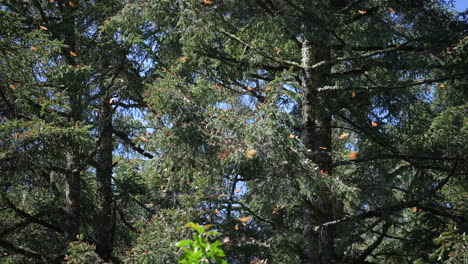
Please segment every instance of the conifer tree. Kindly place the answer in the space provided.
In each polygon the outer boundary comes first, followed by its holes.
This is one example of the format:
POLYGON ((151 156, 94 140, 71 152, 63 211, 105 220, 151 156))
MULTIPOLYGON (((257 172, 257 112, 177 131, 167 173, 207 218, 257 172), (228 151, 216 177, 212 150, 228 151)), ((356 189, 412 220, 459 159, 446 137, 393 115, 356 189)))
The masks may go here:
MULTIPOLYGON (((227 98, 232 94, 252 99, 255 110, 265 115, 263 106, 290 108, 290 120, 284 123, 275 116, 253 118, 248 121, 261 127, 255 120, 264 118, 290 130, 284 134, 300 138, 295 147, 300 159, 310 165, 297 180, 295 200, 300 202, 290 208, 302 229, 301 240, 296 244, 304 247, 299 255, 304 263, 326 263, 380 261, 393 256, 392 247, 399 247, 400 243, 390 243, 386 241, 407 217, 406 209, 416 213, 426 207, 428 218, 445 215, 460 225, 464 219, 460 211, 446 208, 438 195, 450 178, 464 174, 458 165, 465 162, 464 151, 455 154, 441 149, 411 146, 406 140, 429 136, 432 132, 429 125, 414 118, 427 115, 434 119, 441 112, 429 110, 444 88, 458 89, 466 83, 464 67, 466 60, 466 20, 451 13, 442 1, 412 1, 406 4, 395 1, 354 2, 342 1, 260 1, 243 5, 236 1, 149 1, 136 5, 169 37, 160 43, 160 54, 173 54, 162 57, 161 72, 174 71, 174 76, 187 80, 187 89, 177 83, 164 83, 156 93, 171 97, 155 101, 163 115, 161 120, 168 120, 172 131, 179 129, 175 120, 195 111, 181 107, 184 94, 195 95, 191 83, 205 91, 207 86, 220 91, 227 98), (178 97, 174 93, 182 97, 168 108, 168 101, 178 97), (367 236, 366 241, 345 238, 367 236), (437 209, 428 209, 438 204, 437 209)), ((251 191, 265 185, 268 179, 257 180, 262 171, 241 171, 238 154, 233 163, 221 162, 222 168, 238 167, 226 175, 234 189, 240 177, 251 191)), ((254 144, 247 127, 237 126, 230 130, 220 126, 219 138, 235 133, 254 144)), ((243 199, 266 204, 273 198, 248 192, 243 199)), ((221 160, 248 149, 231 146, 233 150, 220 153, 221 160)), ((265 133, 256 135, 260 142, 276 133, 263 127, 265 133)), ((409 253, 401 259, 428 259, 419 253, 409 253)), ((171 164, 181 157, 172 150, 168 157, 171 164)), ((228 108, 236 109, 231 100, 218 98, 228 108)), ((279 172, 269 176, 280 182, 285 176, 279 172)), ((231 205, 228 205, 226 221, 232 221, 231 205)), ((280 134, 273 139, 281 147, 280 134)), ((267 219, 258 214, 256 219, 260 222, 267 219)), ((258 149, 268 147, 256 142, 258 149)), ((222 114, 213 114, 215 118, 224 118, 222 114)), ((266 156, 260 154, 259 159, 265 162, 266 156)), ((202 152, 205 159, 210 151, 202 152)))
POLYGON ((0 204, 0 248, 6 261, 57 263, 66 258, 68 262, 176 263, 183 251, 175 243, 192 238, 190 229, 185 228, 186 222, 214 225, 216 235, 209 238, 222 241, 227 263, 454 263, 466 259, 466 127, 468 48, 466 13, 456 13, 445 1, 429 0, 400 1, 396 0, 356 1, 258 0, 247 3, 232 0, 58 1, 26 1, 0 0, 0 134, 1 199, 0 204))

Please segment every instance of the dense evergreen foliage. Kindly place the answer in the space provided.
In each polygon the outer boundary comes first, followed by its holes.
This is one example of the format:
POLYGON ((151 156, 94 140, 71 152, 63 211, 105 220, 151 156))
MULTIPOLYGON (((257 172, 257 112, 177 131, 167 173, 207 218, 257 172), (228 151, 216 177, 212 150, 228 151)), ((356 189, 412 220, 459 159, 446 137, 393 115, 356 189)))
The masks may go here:
POLYGON ((261 0, 251 1, 219 0, 91 0, 87 1, 37 0, 30 1, 0 0, 0 263, 178 263, 193 263, 191 259, 214 259, 219 263, 461 263, 468 261, 467 225, 468 93, 468 14, 457 12, 442 0, 261 0))

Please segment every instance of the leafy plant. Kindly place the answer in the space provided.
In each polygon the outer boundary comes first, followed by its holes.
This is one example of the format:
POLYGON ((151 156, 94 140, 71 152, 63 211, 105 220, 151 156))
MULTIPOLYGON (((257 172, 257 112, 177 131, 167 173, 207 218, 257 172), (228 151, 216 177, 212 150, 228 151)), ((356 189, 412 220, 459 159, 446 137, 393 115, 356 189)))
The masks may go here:
POLYGON ((442 233, 438 238, 434 239, 435 243, 440 246, 432 255, 431 253, 431 258, 437 258, 438 261, 443 261, 440 263, 468 263, 468 248, 467 239, 468 237, 465 233, 461 234, 459 232, 456 228, 452 228, 454 229, 442 233))
POLYGON ((210 237, 216 236, 218 232, 213 230, 207 231, 210 225, 203 226, 191 222, 186 226, 192 228, 197 232, 193 234, 193 240, 182 240, 175 245, 180 248, 186 252, 179 257, 179 263, 188 264, 206 264, 214 262, 216 263, 227 264, 227 262, 221 258, 225 256, 224 252, 219 246, 223 245, 217 240, 211 244, 210 237))
POLYGON ((68 264, 91 263, 101 263, 103 262, 95 251, 95 246, 88 243, 82 240, 84 236, 78 235, 79 240, 70 243, 68 250, 69 255, 65 256, 68 264))

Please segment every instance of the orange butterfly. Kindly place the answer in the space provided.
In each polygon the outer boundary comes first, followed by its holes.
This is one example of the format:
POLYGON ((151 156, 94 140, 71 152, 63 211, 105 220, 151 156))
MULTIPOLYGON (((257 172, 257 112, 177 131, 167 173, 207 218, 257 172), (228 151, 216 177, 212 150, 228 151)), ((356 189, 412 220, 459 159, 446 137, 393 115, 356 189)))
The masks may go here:
POLYGON ((253 149, 251 149, 247 151, 245 155, 249 158, 253 158, 257 155, 257 151, 253 149))
POLYGON ((240 217, 235 219, 239 221, 241 222, 245 225, 246 223, 252 219, 252 216, 249 216, 245 217, 240 217))
POLYGON ((340 139, 345 139, 349 137, 349 133, 342 133, 344 134, 340 135, 340 139))

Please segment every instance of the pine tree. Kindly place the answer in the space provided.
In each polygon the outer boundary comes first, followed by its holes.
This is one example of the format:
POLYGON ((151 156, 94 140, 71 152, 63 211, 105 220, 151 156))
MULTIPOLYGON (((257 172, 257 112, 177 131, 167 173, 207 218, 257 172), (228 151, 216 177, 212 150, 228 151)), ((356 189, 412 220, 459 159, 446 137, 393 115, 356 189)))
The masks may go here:
POLYGON ((232 0, 186 1, 153 0, 124 2, 110 0, 102 1, 1 1, 0 82, 0 169, 7 175, 1 179, 0 246, 7 261, 61 262, 64 256, 69 262, 110 261, 117 263, 175 263, 183 251, 175 243, 192 237, 185 223, 213 224, 220 233, 211 239, 222 241, 228 263, 441 263, 453 263, 466 257, 466 165, 467 33, 466 18, 441 1, 324 1, 258 0, 247 4, 232 0))
MULTIPOLYGON (((296 245, 303 245, 302 263, 362 262, 393 257, 393 250, 401 251, 400 243, 387 243, 386 239, 401 231, 400 223, 407 217, 406 209, 416 213, 426 207, 427 218, 444 215, 461 224, 464 220, 459 211, 447 209, 439 199, 439 192, 451 177, 464 174, 455 165, 465 161, 465 157, 436 148, 420 148, 407 143, 408 138, 419 138, 421 133, 430 134, 424 121, 413 119, 424 115, 429 121, 438 114, 430 110, 438 94, 426 92, 435 86, 454 89, 466 82, 463 69, 466 62, 466 21, 457 19, 441 2, 414 1, 408 4, 391 1, 359 2, 257 1, 253 4, 241 5, 236 1, 188 1, 181 3, 147 1, 138 6, 169 37, 160 43, 160 54, 171 54, 162 59, 161 71, 175 71, 176 78, 185 78, 188 90, 184 92, 183 85, 166 83, 163 88, 173 95, 154 101, 164 109, 160 120, 166 120, 171 130, 179 129, 174 119, 195 113, 180 106, 184 94, 194 95, 193 89, 218 88, 222 93, 240 95, 251 98, 257 111, 264 113, 263 105, 293 109, 286 124, 276 116, 264 119, 290 130, 281 136, 271 126, 254 140, 248 127, 236 126, 231 130, 222 127, 216 128, 223 132, 213 134, 222 138, 237 134, 245 145, 272 136, 277 148, 262 151, 269 146, 256 143, 263 161, 268 158, 264 154, 276 151, 286 135, 300 135, 301 140, 295 147, 299 157, 310 166, 297 181, 294 199, 301 202, 290 206, 296 221, 302 221, 302 238, 296 245), (167 105, 179 93, 181 98, 167 105), (367 236, 364 241, 355 240, 361 236, 367 236), (428 209, 438 203, 438 209, 428 209), (428 162, 439 164, 428 167, 428 162)), ((260 197, 250 193, 265 185, 266 178, 259 182, 254 178, 262 174, 262 170, 241 171, 240 153, 248 150, 228 144, 219 157, 224 161, 232 156, 236 156, 232 163, 221 162, 221 168, 236 167, 226 176, 234 190, 240 176, 250 190, 244 197, 253 206, 257 203, 268 204, 272 192, 260 197)), ((214 99, 211 105, 222 102, 226 108, 236 108, 227 94, 225 99, 214 99)), ((428 258, 420 253, 405 253, 401 259, 428 258)), ((180 157, 173 148, 167 156, 171 164, 180 157)), ((232 221, 232 205, 228 205, 226 222, 232 221)), ((287 177, 279 173, 268 175, 278 181, 287 177)), ((214 112, 214 118, 224 118, 223 114, 214 112)), ((415 237, 413 241, 429 241, 425 238, 415 237)), ((252 116, 249 122, 261 127, 252 116)), ((257 221, 267 220, 259 214, 257 221)), ((206 160, 210 151, 203 151, 206 160)))
MULTIPOLYGON (((6 74, 2 84, 3 102, 7 109, 2 116, 5 120, 5 139, 13 137, 13 144, 2 144, 6 152, 1 154, 7 167, 12 162, 29 164, 23 168, 13 167, 7 179, 14 179, 16 175, 22 175, 25 181, 6 182, 4 187, 13 190, 5 192, 4 199, 7 208, 27 220, 22 222, 9 221, 4 234, 28 230, 31 222, 47 228, 52 238, 42 247, 36 243, 33 248, 39 247, 41 251, 34 255, 26 252, 27 257, 58 259, 64 253, 69 243, 76 240, 79 233, 85 233, 87 240, 96 244, 96 249, 101 258, 107 261, 112 257, 116 219, 112 184, 114 140, 113 117, 120 107, 128 107, 123 103, 141 100, 138 90, 141 84, 138 70, 127 56, 130 52, 130 46, 121 45, 113 36, 114 32, 104 31, 106 19, 116 14, 122 7, 118 1, 83 2, 43 1, 22 2, 14 1, 2 1, 2 15, 12 20, 5 20, 5 59, 1 62, 6 74), (10 198, 21 194, 13 188, 25 188, 24 183, 41 196, 27 211, 18 209, 19 201, 10 198), (42 220, 47 214, 47 209, 56 207, 64 210, 52 210, 62 218, 42 220), (59 243, 54 232, 63 233, 64 241, 59 243), (95 198, 90 191, 95 186, 95 198), (34 216, 28 212, 39 211, 34 216)), ((10 248, 21 254, 24 246, 9 244, 10 248)), ((35 199, 23 192, 23 199, 35 199)))

